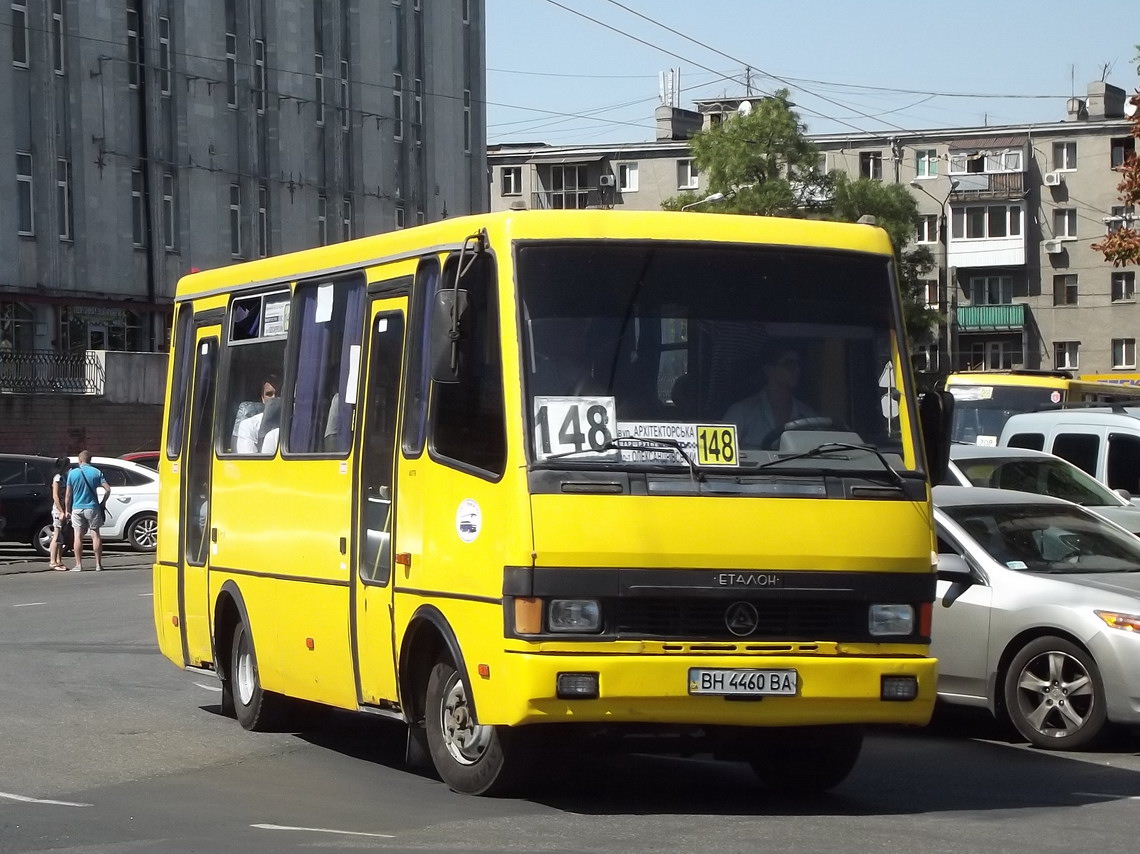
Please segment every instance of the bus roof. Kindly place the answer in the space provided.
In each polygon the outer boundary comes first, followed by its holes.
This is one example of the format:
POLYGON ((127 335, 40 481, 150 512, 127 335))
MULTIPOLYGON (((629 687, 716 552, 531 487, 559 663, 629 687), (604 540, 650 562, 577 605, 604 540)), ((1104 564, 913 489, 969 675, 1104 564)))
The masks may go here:
POLYGON ((886 231, 869 225, 785 218, 740 215, 657 211, 641 212, 602 210, 510 211, 466 216, 190 274, 178 281, 177 297, 181 299, 252 285, 334 274, 340 270, 457 248, 466 236, 486 228, 493 243, 521 239, 603 239, 704 241, 828 248, 890 256, 894 253, 886 231))
POLYGON ((1008 371, 963 371, 950 374, 946 380, 946 386, 996 386, 1034 388, 1059 389, 1079 388, 1095 390, 1099 388, 1120 394, 1120 386, 1101 381, 1075 377, 1066 371, 1032 370, 1010 370, 1008 371))

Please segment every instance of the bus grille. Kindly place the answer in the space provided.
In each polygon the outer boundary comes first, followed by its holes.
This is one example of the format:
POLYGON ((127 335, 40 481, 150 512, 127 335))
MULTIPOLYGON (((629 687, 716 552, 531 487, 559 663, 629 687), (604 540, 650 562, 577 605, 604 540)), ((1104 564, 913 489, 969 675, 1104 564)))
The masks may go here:
POLYGON ((616 630, 619 635, 658 638, 738 641, 742 639, 860 641, 869 639, 866 603, 822 600, 697 600, 624 598, 617 601, 616 630), (758 624, 751 633, 740 635, 729 632, 725 613, 735 601, 749 601, 757 611, 758 624))

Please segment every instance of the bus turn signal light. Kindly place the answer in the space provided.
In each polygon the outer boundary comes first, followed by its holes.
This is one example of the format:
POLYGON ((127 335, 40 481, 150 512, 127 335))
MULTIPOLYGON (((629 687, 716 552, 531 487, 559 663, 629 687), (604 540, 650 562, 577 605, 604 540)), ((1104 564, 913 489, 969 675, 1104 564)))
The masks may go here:
POLYGON ((543 604, 541 599, 532 597, 515 597, 514 602, 514 625, 516 633, 522 635, 540 634, 542 630, 543 604))

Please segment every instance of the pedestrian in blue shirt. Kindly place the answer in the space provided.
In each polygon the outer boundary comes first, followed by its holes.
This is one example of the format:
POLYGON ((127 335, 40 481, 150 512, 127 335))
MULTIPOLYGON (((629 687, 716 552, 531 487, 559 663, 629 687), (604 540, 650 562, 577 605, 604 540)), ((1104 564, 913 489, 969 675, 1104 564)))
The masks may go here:
POLYGON ((82 571, 82 545, 84 536, 90 529, 96 571, 102 571, 102 542, 99 528, 104 524, 104 507, 111 491, 102 473, 90 464, 91 454, 87 449, 79 453, 79 466, 70 472, 67 480, 66 505, 70 512, 72 525, 74 529, 74 551, 75 563, 71 571, 82 571), (105 490, 101 500, 97 490, 100 486, 105 490))

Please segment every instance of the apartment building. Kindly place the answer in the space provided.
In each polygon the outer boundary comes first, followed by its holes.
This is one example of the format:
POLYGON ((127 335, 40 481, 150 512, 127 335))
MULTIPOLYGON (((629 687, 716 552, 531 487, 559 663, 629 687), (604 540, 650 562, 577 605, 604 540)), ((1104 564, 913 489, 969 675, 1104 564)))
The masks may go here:
POLYGON ((14 169, 8 193, 0 194, 0 344, 7 360, 57 356, 89 350, 156 350, 165 345, 175 282, 188 272, 487 209, 485 114, 484 3, 480 0, 88 0, 10 0, 11 36, 0 43, 0 160, 14 169))
MULTIPOLYGON (((1089 86, 1086 98, 1071 98, 1058 121, 1019 126, 954 128, 877 134, 843 133, 810 136, 820 149, 822 169, 904 185, 914 194, 921 216, 914 242, 928 245, 938 262, 927 287, 926 304, 939 308, 946 320, 934 338, 915 343, 924 367, 930 371, 963 369, 1067 369, 1082 373, 1136 372, 1140 314, 1136 301, 1136 268, 1114 268, 1090 247, 1107 233, 1137 216, 1118 202, 1119 167, 1137 152, 1126 115, 1127 99, 1123 90, 1100 81, 1089 86)), ((658 142, 634 146, 519 146, 491 150, 493 210, 522 202, 529 207, 609 207, 648 211, 679 191, 704 189, 682 138, 664 138, 659 124, 658 142), (573 165, 574 192, 566 194, 566 174, 551 169, 573 165)), ((696 101, 699 124, 706 128, 733 115, 747 98, 722 98, 696 101)))

